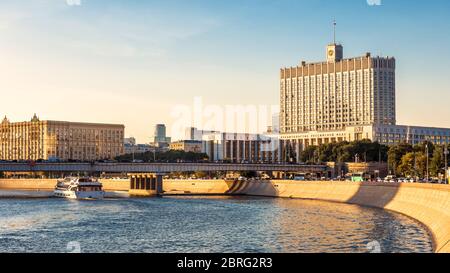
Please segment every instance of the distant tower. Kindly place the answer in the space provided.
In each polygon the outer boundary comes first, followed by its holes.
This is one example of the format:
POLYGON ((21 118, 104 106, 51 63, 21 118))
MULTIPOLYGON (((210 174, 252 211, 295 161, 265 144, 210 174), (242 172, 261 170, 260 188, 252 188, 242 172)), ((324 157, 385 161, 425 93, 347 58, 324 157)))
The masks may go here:
POLYGON ((334 35, 333 39, 333 43, 327 46, 327 60, 329 63, 338 62, 342 60, 343 58, 343 46, 339 44, 336 43, 336 21, 334 21, 333 24, 333 31, 334 35))
POLYGON ((155 126, 154 137, 154 142, 166 142, 166 126, 163 124, 158 124, 155 126))
POLYGON ((154 143, 157 147, 161 148, 168 147, 168 146, 171 142, 171 138, 166 136, 166 126, 163 124, 158 124, 155 126, 154 137, 154 143))

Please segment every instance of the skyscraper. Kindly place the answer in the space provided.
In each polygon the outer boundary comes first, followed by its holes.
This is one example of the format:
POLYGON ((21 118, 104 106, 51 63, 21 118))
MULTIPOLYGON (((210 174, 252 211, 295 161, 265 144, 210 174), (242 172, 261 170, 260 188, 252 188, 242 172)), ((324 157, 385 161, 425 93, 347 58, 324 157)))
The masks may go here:
POLYGON ((327 62, 308 63, 302 62, 300 66, 281 69, 280 94, 281 113, 280 118, 282 133, 292 133, 314 131, 342 130, 349 126, 376 124, 392 125, 396 124, 395 101, 395 58, 371 57, 370 52, 364 56, 355 58, 343 59, 343 46, 336 44, 330 44, 327 48, 327 62))
POLYGON ((166 147, 168 147, 171 141, 171 138, 166 136, 166 128, 165 124, 158 124, 155 126, 154 135, 154 144, 159 147, 161 148, 166 147))
POLYGON ((343 46, 334 42, 326 46, 326 61, 314 63, 301 62, 299 66, 282 68, 280 72, 280 128, 283 147, 294 152, 298 161, 300 151, 311 145, 317 145, 335 142, 368 139, 389 145, 405 142, 415 144, 426 141, 430 141, 436 144, 450 144, 450 129, 400 125, 396 125, 396 60, 392 57, 372 57, 369 52, 360 57, 345 59, 343 46))

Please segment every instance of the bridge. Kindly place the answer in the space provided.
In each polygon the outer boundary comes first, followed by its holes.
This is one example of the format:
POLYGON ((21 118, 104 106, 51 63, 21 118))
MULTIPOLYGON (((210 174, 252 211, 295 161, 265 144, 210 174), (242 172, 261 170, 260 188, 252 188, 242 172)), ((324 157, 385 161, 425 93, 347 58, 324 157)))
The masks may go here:
POLYGON ((182 172, 205 171, 209 172, 220 171, 273 171, 288 172, 311 173, 321 173, 327 171, 327 166, 321 165, 280 164, 236 164, 214 163, 0 163, 0 172, 76 172, 97 173, 101 172, 112 173, 161 173, 182 172))

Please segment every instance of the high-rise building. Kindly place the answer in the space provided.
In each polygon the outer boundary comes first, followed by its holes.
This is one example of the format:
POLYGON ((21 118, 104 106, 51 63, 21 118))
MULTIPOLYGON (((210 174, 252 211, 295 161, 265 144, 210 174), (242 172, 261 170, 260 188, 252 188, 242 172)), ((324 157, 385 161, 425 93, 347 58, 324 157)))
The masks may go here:
POLYGON ((167 142, 166 132, 166 128, 165 124, 158 124, 155 126, 154 137, 154 142, 167 142))
POLYGON ((153 144, 155 147, 162 148, 168 148, 171 142, 171 138, 166 136, 166 128, 165 124, 158 124, 155 126, 154 135, 154 140, 153 144))
POLYGON ((430 141, 436 144, 443 144, 450 143, 450 129, 400 125, 396 125, 396 78, 395 74, 396 60, 392 57, 373 57, 368 53, 361 57, 344 59, 343 46, 333 42, 326 48, 326 61, 315 63, 302 62, 299 66, 294 67, 282 68, 280 75, 280 120, 281 142, 285 151, 293 151, 298 161, 300 151, 308 146, 324 144, 334 142, 368 139, 389 145, 405 142, 415 144, 426 141, 430 141))
POLYGON ((343 46, 336 44, 332 44, 327 47, 327 62, 308 63, 302 62, 300 66, 281 69, 280 94, 280 105, 281 109, 280 120, 282 133, 294 133, 312 131, 320 131, 341 130, 349 126, 355 126, 371 124, 384 125, 392 125, 396 124, 395 101, 395 58, 372 57, 368 52, 365 56, 355 58, 343 59, 343 46))
POLYGON ((0 126, 0 159, 3 160, 75 160, 88 161, 104 159, 112 159, 123 153, 124 125, 84 123, 57 121, 41 121, 35 114, 31 121, 25 122, 12 123, 5 117, 0 126))

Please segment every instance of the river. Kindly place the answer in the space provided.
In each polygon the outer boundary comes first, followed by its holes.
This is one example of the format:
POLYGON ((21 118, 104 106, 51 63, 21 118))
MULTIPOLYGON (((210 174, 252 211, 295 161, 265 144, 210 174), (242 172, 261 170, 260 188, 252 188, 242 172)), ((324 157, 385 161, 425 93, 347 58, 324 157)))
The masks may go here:
POLYGON ((277 253, 320 252, 432 252, 431 239, 426 229, 420 223, 403 215, 379 209, 319 201, 273 198, 239 197, 166 197, 141 199, 128 198, 106 199, 102 201, 71 201, 63 199, 45 198, 32 199, 22 198, 0 198, 0 252, 53 253, 77 251, 84 252, 118 253, 125 252, 137 253, 198 252, 202 253, 221 252, 277 253))

